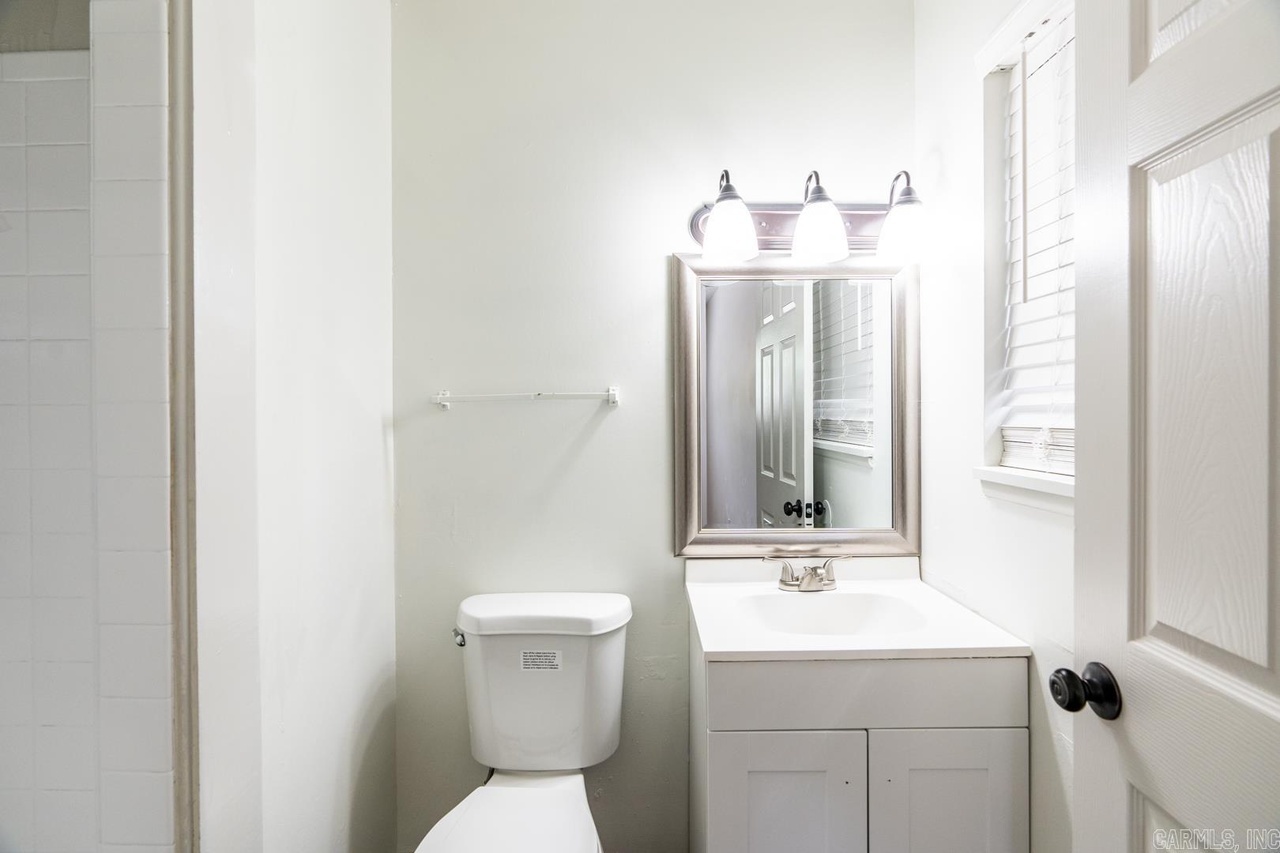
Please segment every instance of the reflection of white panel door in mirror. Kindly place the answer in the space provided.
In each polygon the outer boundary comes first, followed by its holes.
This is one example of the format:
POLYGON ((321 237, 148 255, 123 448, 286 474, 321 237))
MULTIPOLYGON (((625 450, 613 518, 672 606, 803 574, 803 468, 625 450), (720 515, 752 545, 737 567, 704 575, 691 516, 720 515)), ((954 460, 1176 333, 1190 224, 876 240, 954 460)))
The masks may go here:
POLYGON ((813 518, 806 518, 804 508, 812 503, 812 397, 809 392, 813 379, 812 340, 812 286, 811 282, 783 283, 772 282, 761 285, 759 324, 756 345, 756 398, 758 527, 765 528, 813 526, 813 518), (784 508, 789 503, 796 509, 789 515, 784 508))

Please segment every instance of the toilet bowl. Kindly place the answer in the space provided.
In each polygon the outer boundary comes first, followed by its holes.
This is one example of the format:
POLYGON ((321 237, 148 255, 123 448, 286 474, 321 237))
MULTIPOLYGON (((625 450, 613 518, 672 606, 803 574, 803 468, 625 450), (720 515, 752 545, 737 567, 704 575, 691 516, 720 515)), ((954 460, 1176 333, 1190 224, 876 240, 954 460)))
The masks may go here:
POLYGON ((616 750, 620 736, 621 696, 626 626, 632 614, 629 598, 614 593, 528 593, 476 595, 464 600, 458 610, 456 635, 462 648, 472 754, 479 763, 495 769, 492 777, 441 818, 419 845, 415 853, 603 853, 587 798, 581 769, 602 762, 616 750))
POLYGON ((499 772, 465 798, 436 824, 417 848, 415 853, 495 853, 500 850, 515 853, 603 853, 588 804, 581 772, 524 774, 499 772))

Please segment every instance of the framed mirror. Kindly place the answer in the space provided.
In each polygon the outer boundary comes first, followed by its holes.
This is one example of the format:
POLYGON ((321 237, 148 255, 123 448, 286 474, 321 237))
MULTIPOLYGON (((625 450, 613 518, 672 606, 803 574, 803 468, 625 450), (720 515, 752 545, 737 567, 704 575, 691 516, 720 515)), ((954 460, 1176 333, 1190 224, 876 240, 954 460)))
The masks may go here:
POLYGON ((914 268, 887 267, 866 254, 819 266, 800 264, 781 254, 763 253, 758 259, 729 266, 708 265, 697 255, 672 256, 676 301, 676 554, 681 556, 848 555, 915 555, 919 553, 919 469, 918 286, 914 268))

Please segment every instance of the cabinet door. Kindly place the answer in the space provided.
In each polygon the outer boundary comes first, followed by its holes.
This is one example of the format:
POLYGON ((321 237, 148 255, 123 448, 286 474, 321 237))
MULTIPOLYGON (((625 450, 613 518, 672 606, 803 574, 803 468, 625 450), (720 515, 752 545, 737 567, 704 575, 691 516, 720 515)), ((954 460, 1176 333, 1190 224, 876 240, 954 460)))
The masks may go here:
POLYGON ((708 853, 864 853, 867 849, 867 736, 865 731, 825 731, 777 732, 710 732, 708 738, 708 853))
POLYGON ((869 763, 870 853, 1026 853, 1029 849, 1029 755, 1026 729, 875 730, 869 731, 869 763))

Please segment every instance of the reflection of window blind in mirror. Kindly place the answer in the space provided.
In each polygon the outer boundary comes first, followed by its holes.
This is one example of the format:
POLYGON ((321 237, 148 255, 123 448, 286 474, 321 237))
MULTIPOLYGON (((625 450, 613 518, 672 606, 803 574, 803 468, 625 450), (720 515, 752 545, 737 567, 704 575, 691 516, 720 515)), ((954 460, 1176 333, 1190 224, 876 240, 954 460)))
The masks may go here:
POLYGON ((814 312, 814 439, 868 446, 872 444, 874 415, 873 396, 873 359, 872 284, 835 280, 815 281, 814 312))
POLYGON ((1011 71, 1007 129, 1008 221, 1008 280, 1003 381, 1002 465, 1068 475, 1074 473, 1074 386, 1075 326, 1073 216, 1075 114, 1074 15, 1066 11, 1024 42, 1021 62, 1011 71))

